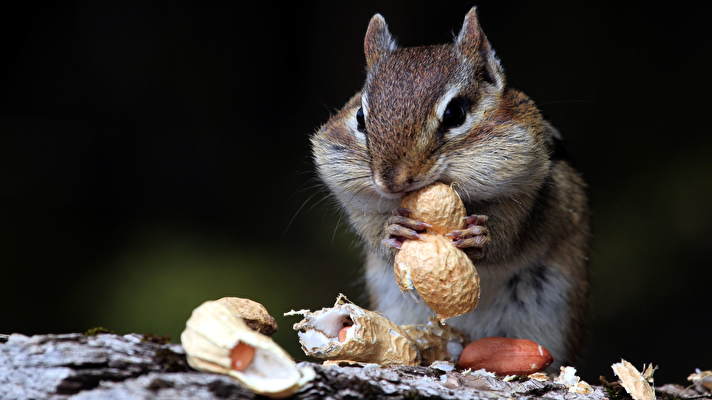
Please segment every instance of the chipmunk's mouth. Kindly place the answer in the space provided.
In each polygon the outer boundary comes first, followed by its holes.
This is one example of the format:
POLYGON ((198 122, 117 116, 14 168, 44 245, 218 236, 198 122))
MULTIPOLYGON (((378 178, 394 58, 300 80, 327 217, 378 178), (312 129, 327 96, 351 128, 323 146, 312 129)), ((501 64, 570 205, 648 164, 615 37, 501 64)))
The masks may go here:
POLYGON ((419 179, 413 180, 410 184, 401 190, 396 192, 391 191, 387 191, 383 189, 385 187, 379 180, 376 176, 374 176, 372 185, 375 190, 380 196, 385 198, 394 200, 399 199, 409 193, 417 190, 421 188, 426 186, 435 181, 435 179, 425 179, 427 180, 419 179))
POLYGON ((386 187, 377 175, 372 175, 372 186, 377 193, 382 197, 393 200, 399 199, 411 192, 415 191, 431 184, 437 181, 443 181, 443 177, 444 173, 447 168, 447 164, 442 156, 433 164, 433 166, 425 175, 413 179, 406 187, 401 190, 396 192, 384 190, 385 186, 386 187))
POLYGON ((393 200, 402 198, 406 193, 407 192, 403 191, 395 193, 383 191, 378 185, 374 183, 373 185, 372 185, 376 192, 382 197, 389 199, 393 199, 393 200))

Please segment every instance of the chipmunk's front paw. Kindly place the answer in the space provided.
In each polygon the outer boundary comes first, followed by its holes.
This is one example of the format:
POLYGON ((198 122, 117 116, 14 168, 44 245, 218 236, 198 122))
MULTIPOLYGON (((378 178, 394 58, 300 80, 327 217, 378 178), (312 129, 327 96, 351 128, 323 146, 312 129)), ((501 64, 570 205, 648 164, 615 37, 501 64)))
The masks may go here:
POLYGON ((381 241, 387 247, 396 249, 400 249, 403 242, 408 239, 415 240, 420 238, 418 234, 419 232, 423 232, 427 229, 432 227, 431 225, 421 221, 414 220, 409 217, 411 213, 410 210, 403 208, 399 208, 394 211, 392 216, 387 221, 385 228, 386 238, 381 241))
POLYGON ((460 249, 468 249, 468 253, 472 254, 476 258, 482 258, 484 255, 484 249, 489 240, 489 230, 485 225, 488 219, 486 215, 473 215, 465 217, 466 229, 455 230, 445 235, 453 240, 453 244, 460 249))

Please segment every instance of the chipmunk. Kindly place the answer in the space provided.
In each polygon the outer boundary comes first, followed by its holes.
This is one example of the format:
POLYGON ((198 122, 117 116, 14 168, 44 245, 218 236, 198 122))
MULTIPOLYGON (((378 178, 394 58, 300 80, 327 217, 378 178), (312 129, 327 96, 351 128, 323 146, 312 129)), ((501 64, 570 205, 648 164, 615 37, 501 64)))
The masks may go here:
POLYGON ((471 215, 462 223, 465 228, 446 235, 473 260, 480 274, 481 296, 478 308, 464 315, 447 320, 448 324, 470 335, 472 340, 492 336, 532 339, 548 349, 556 361, 553 367, 573 361, 581 343, 588 291, 589 216, 584 181, 560 153, 561 134, 543 118, 535 103, 520 91, 507 87, 503 69, 480 25, 475 7, 467 13, 461 30, 452 44, 401 48, 394 41, 382 16, 376 13, 370 21, 364 40, 367 76, 363 89, 310 138, 317 172, 344 209, 352 227, 366 245, 366 286, 372 306, 398 324, 427 322, 432 313, 425 304, 401 292, 392 273, 393 256, 404 240, 416 240, 429 225, 409 218, 409 211, 399 208, 399 200, 406 193, 438 181, 453 185, 471 215))

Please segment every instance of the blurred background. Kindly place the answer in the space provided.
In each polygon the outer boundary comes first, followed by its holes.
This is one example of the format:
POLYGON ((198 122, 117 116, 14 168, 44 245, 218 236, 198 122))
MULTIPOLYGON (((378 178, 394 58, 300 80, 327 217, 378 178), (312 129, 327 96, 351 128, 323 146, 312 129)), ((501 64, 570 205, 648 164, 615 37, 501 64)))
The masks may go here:
MULTIPOLYGON (((15 6, 0 13, 0 41, 5 62, 0 81, 1 180, 0 261, 0 333, 78 332, 99 325, 117 331, 169 335, 176 342, 190 311, 203 301, 232 294, 263 302, 282 325, 276 339, 297 358, 303 357, 290 326, 297 319, 280 317, 285 310, 329 306, 340 291, 364 305, 359 244, 314 176, 307 138, 360 87, 365 74, 361 41, 371 14, 381 11, 401 45, 435 44, 452 40, 472 2, 376 2, 252 3, 249 8, 235 1, 228 8, 111 1, 15 6)), ((712 273, 712 137, 709 133, 709 68, 712 48, 706 12, 676 3, 665 9, 647 4, 479 1, 481 21, 506 70, 511 85, 527 92, 565 136, 575 164, 589 183, 595 233, 591 263, 593 286, 589 346, 577 368, 592 382, 600 375, 612 376, 609 365, 623 357, 640 367, 644 361, 659 364, 658 382, 682 382, 694 368, 712 369, 710 292, 712 273)))

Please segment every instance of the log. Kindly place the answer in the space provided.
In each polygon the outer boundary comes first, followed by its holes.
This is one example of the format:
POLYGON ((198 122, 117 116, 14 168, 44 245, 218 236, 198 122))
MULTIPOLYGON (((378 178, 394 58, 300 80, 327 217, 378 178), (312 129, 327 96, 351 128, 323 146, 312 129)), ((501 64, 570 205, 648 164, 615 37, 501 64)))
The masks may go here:
MULTIPOLYGON (((186 363, 184 351, 180 345, 168 343, 166 339, 149 335, 133 334, 120 335, 108 333, 89 335, 74 333, 27 336, 19 334, 0 335, 0 399, 70 399, 77 400, 122 399, 208 399, 215 400, 260 398, 229 377, 192 370, 186 363)), ((314 363, 308 363, 316 370, 316 378, 304 386, 293 398, 298 399, 348 399, 371 398, 402 399, 466 399, 479 400, 501 398, 598 400, 608 398, 612 393, 610 387, 594 386, 594 392, 587 395, 572 394, 562 385, 523 378, 505 381, 483 371, 469 372, 448 371, 430 367, 391 367, 342 365, 326 366, 314 363)), ((677 391, 676 397, 693 397, 677 391)))

